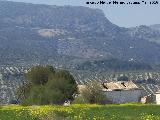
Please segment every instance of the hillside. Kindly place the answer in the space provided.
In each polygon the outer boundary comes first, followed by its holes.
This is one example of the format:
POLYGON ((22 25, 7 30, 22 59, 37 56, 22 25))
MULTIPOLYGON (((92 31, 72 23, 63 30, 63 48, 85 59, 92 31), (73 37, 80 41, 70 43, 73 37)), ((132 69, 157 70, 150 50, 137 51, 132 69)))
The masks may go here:
POLYGON ((138 28, 139 33, 133 34, 137 29, 127 28, 122 28, 117 26, 113 24, 106 18, 104 14, 101 10, 88 8, 84 7, 62 6, 37 5, 24 3, 10 2, 4 1, 0 1, 0 56, 0 64, 3 65, 9 64, 12 65, 16 64, 20 65, 45 64, 52 64, 56 66, 70 66, 70 64, 77 64, 77 61, 81 61, 93 59, 97 60, 108 59, 114 58, 127 61, 145 62, 154 63, 159 63, 160 55, 160 45, 156 42, 151 42, 159 40, 159 34, 156 29, 156 35, 146 36, 153 32, 147 29, 147 35, 143 34, 142 30, 138 28))
POLYGON ((140 25, 142 26, 133 27, 135 28, 130 28, 129 35, 130 33, 130 36, 138 39, 142 39, 152 42, 159 44, 160 44, 160 26, 158 25, 154 25, 150 26, 140 25))
POLYGON ((160 31, 160 24, 156 24, 154 25, 149 26, 153 29, 160 31))
POLYGON ((125 71, 131 71, 146 70, 153 70, 152 66, 148 64, 140 63, 132 61, 122 61, 115 59, 111 59, 107 60, 103 60, 87 61, 77 65, 75 68, 76 70, 80 70, 84 71, 85 70, 99 72, 99 71, 103 72, 102 71, 104 72, 109 71, 115 71, 113 72, 122 71, 120 72, 125 71))

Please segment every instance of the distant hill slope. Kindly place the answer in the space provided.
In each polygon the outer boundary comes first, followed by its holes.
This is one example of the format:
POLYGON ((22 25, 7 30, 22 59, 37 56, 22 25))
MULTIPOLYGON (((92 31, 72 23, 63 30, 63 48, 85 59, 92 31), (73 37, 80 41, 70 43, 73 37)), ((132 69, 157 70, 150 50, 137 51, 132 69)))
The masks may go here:
POLYGON ((156 24, 154 25, 149 26, 153 29, 160 31, 160 24, 156 24))
POLYGON ((160 44, 160 25, 156 25, 148 26, 143 25, 136 27, 132 28, 128 31, 127 31, 131 36, 132 37, 139 39, 143 39, 148 41, 153 42, 160 44))
POLYGON ((68 65, 83 60, 94 59, 98 60, 114 58, 127 61, 135 61, 142 62, 159 63, 160 57, 160 45, 156 42, 151 42, 159 39, 159 34, 156 29, 156 35, 147 36, 149 31, 152 35, 152 31, 147 28, 147 34, 143 34, 143 29, 131 28, 122 28, 117 26, 113 24, 106 18, 104 14, 101 10, 82 7, 63 6, 63 7, 56 6, 42 5, 38 5, 23 3, 0 1, 0 59, 0 64, 27 64, 42 63, 61 64, 68 65))
POLYGON ((92 61, 88 61, 80 64, 76 66, 76 69, 79 70, 83 70, 87 71, 86 70, 98 72, 101 71, 105 72, 107 71, 111 71, 115 72, 120 71, 130 71, 134 70, 132 71, 147 70, 151 70, 153 69, 152 66, 148 65, 149 64, 140 63, 129 61, 122 61, 115 59, 111 59, 109 60, 104 60, 92 61))

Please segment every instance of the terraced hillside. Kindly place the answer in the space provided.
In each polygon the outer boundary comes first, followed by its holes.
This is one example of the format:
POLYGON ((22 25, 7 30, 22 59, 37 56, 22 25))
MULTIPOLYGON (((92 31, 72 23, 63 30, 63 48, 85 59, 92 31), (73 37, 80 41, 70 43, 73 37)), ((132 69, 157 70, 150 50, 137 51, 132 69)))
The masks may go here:
POLYGON ((10 102, 11 100, 15 100, 15 96, 17 88, 22 85, 22 84, 24 80, 24 74, 27 70, 26 68, 22 67, 1 67, 0 72, 0 104, 5 104, 10 102))

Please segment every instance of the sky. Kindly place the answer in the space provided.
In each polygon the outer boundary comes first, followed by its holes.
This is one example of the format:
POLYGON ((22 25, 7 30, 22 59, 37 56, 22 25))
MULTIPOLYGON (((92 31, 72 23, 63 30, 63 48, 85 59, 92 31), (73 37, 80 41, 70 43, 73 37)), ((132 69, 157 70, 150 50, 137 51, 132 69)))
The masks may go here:
MULTIPOLYGON (((84 6, 94 8, 102 9, 105 14, 106 17, 113 23, 121 27, 133 27, 141 25, 147 25, 160 24, 160 0, 159 2, 158 0, 159 4, 149 4, 150 1, 154 1, 152 0, 116 0, 119 2, 141 2, 141 4, 139 5, 119 5, 121 4, 115 5, 111 4, 97 5, 89 5, 85 3, 88 2, 94 2, 103 1, 101 0, 9 0, 12 1, 25 2, 29 3, 42 4, 56 5, 61 6, 65 5, 80 6, 84 6), (146 2, 147 4, 142 3, 142 1, 146 2)), ((113 1, 115 0, 102 0, 106 2, 113 1)))

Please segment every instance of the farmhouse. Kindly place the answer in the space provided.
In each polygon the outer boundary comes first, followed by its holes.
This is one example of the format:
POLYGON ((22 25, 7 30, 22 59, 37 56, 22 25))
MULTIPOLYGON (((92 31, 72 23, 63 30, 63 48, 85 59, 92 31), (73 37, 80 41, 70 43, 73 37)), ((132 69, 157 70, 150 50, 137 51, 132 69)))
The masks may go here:
MULTIPOLYGON (((136 102, 140 102, 140 101, 143 96, 144 90, 140 88, 134 83, 131 81, 117 81, 113 82, 108 82, 110 83, 106 82, 102 83, 102 90, 106 96, 108 100, 112 102, 113 103, 117 104, 124 103, 136 102)), ((78 88, 79 88, 79 92, 81 92, 84 88, 85 90, 85 85, 79 85, 78 88)), ((108 102, 107 100, 106 102, 108 102)))
POLYGON ((114 103, 118 103, 116 104, 123 103, 136 102, 140 102, 140 100, 143 95, 144 90, 139 88, 138 86, 131 81, 119 81, 117 82, 103 83, 102 86, 103 84, 103 89, 102 89, 105 93, 108 99, 109 99, 114 103))

